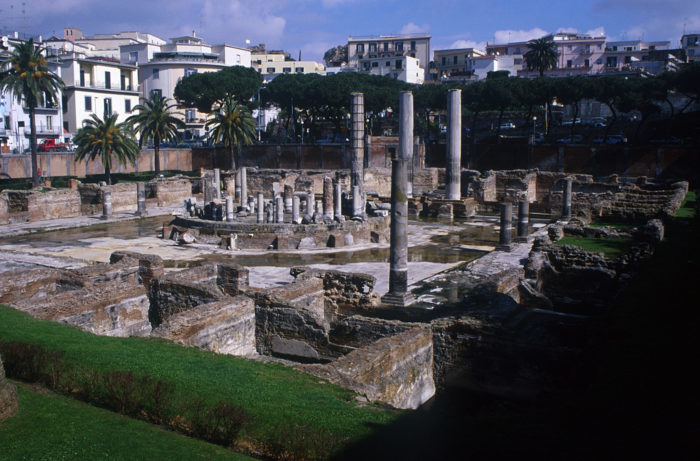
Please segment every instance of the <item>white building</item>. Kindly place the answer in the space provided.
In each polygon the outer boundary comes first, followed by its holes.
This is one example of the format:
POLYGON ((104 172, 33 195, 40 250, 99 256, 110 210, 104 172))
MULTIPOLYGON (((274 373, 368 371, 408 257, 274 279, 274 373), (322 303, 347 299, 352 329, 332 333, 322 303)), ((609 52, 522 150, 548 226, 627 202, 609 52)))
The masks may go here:
POLYGON ((348 67, 357 69, 361 72, 378 72, 379 62, 395 61, 394 63, 404 57, 415 58, 423 74, 422 80, 428 79, 428 69, 430 62, 430 42, 431 36, 427 34, 416 34, 414 35, 384 35, 376 37, 349 37, 347 45, 348 51, 348 67), (375 68, 374 62, 378 63, 375 68))
POLYGON ((681 47, 685 50, 688 62, 695 62, 700 61, 700 33, 692 33, 690 34, 684 34, 681 39, 681 47))
POLYGON ((323 64, 313 61, 297 61, 289 59, 287 54, 282 52, 269 52, 265 53, 253 53, 251 56, 252 67, 262 74, 265 81, 269 81, 278 75, 283 74, 308 74, 313 73, 321 75, 326 75, 325 67, 323 64))
POLYGON ((392 58, 383 58, 379 57, 371 58, 364 58, 361 62, 361 67, 358 71, 380 76, 387 76, 411 84, 424 84, 425 72, 418 59, 408 56, 399 56, 392 58))
MULTIPOLYGON (((141 97, 148 98, 154 92, 159 93, 164 97, 173 99, 176 85, 183 77, 202 72, 216 72, 226 67, 235 66, 251 67, 251 52, 247 49, 226 45, 208 45, 201 38, 194 35, 172 38, 169 44, 159 45, 151 43, 141 43, 125 45, 120 47, 121 63, 138 66, 138 79, 141 97)), ((187 109, 184 113, 184 120, 190 133, 196 136, 201 134, 205 121, 205 116, 194 109, 187 109)))

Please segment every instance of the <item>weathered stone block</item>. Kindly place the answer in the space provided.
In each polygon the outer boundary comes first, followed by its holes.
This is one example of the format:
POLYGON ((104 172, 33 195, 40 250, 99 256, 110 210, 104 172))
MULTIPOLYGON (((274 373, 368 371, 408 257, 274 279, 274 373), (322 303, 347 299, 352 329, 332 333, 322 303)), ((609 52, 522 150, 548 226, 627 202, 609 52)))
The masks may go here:
POLYGON ((14 414, 18 409, 18 402, 17 398, 16 387, 6 380, 5 373, 1 356, 0 359, 0 421, 8 418, 14 414))

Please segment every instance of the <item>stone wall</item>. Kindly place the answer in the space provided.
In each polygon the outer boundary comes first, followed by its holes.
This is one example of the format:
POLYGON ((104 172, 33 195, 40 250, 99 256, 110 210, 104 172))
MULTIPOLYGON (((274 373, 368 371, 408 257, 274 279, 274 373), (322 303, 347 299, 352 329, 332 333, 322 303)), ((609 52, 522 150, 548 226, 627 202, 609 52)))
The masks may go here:
POLYGON ((300 280, 315 278, 321 279, 325 298, 326 306, 333 311, 346 313, 353 312, 358 312, 375 307, 379 304, 379 296, 373 291, 376 280, 373 276, 360 273, 351 273, 329 270, 319 270, 302 267, 293 267, 290 271, 291 275, 300 280))
POLYGON ((308 365, 298 366, 301 370, 323 378, 364 395, 371 401, 381 402, 402 409, 415 409, 434 395, 435 387, 433 380, 433 355, 432 334, 430 329, 414 328, 398 335, 382 339, 339 358, 331 363, 323 365, 308 365))
POLYGON ((0 359, 0 422, 3 420, 8 418, 18 411, 18 402, 17 398, 16 387, 6 380, 5 373, 1 356, 0 359))
POLYGON ((77 191, 52 189, 43 189, 41 190, 21 191, 7 190, 0 192, 0 222, 4 223, 21 222, 30 222, 73 217, 80 216, 80 197, 77 191))
POLYGON ((188 178, 178 177, 163 179, 158 178, 153 180, 148 183, 147 188, 152 190, 157 202, 158 207, 175 206, 182 205, 185 199, 191 197, 193 192, 192 185, 192 181, 188 178))
POLYGON ((177 313, 169 317, 157 328, 153 330, 152 335, 158 337, 174 341, 187 346, 191 346, 224 354, 239 355, 249 355, 255 353, 255 307, 252 299, 246 296, 236 296, 211 303, 200 305, 193 309, 177 313))

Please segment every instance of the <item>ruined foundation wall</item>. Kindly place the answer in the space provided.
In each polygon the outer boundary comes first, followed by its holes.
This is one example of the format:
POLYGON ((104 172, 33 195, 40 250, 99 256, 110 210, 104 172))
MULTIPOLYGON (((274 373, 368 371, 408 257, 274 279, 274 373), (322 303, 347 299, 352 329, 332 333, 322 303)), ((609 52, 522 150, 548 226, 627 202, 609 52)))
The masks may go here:
POLYGON ((192 183, 190 179, 186 178, 171 178, 167 179, 157 179, 150 181, 147 188, 152 188, 159 207, 182 205, 185 199, 192 196, 192 183))
POLYGON ((3 365, 2 359, 0 356, 0 422, 5 419, 6 419, 15 414, 18 409, 18 402, 16 388, 14 385, 7 381, 3 365))
POLYGON ((415 328, 398 335, 381 339, 365 347, 356 350, 326 365, 305 365, 297 368, 366 395, 369 400, 385 403, 394 407, 415 409, 435 394, 435 387, 432 375, 433 358, 432 335, 429 329, 415 328))

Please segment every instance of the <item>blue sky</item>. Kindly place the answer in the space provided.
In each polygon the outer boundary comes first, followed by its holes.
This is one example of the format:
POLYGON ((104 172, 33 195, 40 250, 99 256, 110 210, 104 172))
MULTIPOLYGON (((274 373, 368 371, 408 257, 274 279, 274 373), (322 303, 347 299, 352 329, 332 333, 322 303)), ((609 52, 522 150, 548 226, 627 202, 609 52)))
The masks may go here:
POLYGON ((395 0, 373 1, 365 0, 177 0, 0 0, 0 31, 17 30, 48 36, 54 34, 61 35, 64 26, 80 27, 87 34, 132 31, 149 32, 165 38, 188 34, 194 30, 210 44, 225 43, 243 47, 248 39, 252 44, 266 43, 268 49, 286 49, 296 58, 301 49, 303 59, 321 60, 324 51, 333 46, 346 43, 348 36, 429 32, 432 37, 432 50, 470 46, 483 47, 486 42, 493 43, 530 39, 561 30, 603 34, 613 40, 629 39, 668 40, 676 47, 683 32, 700 32, 700 0, 530 0, 526 2, 435 0, 429 1, 395 0))

